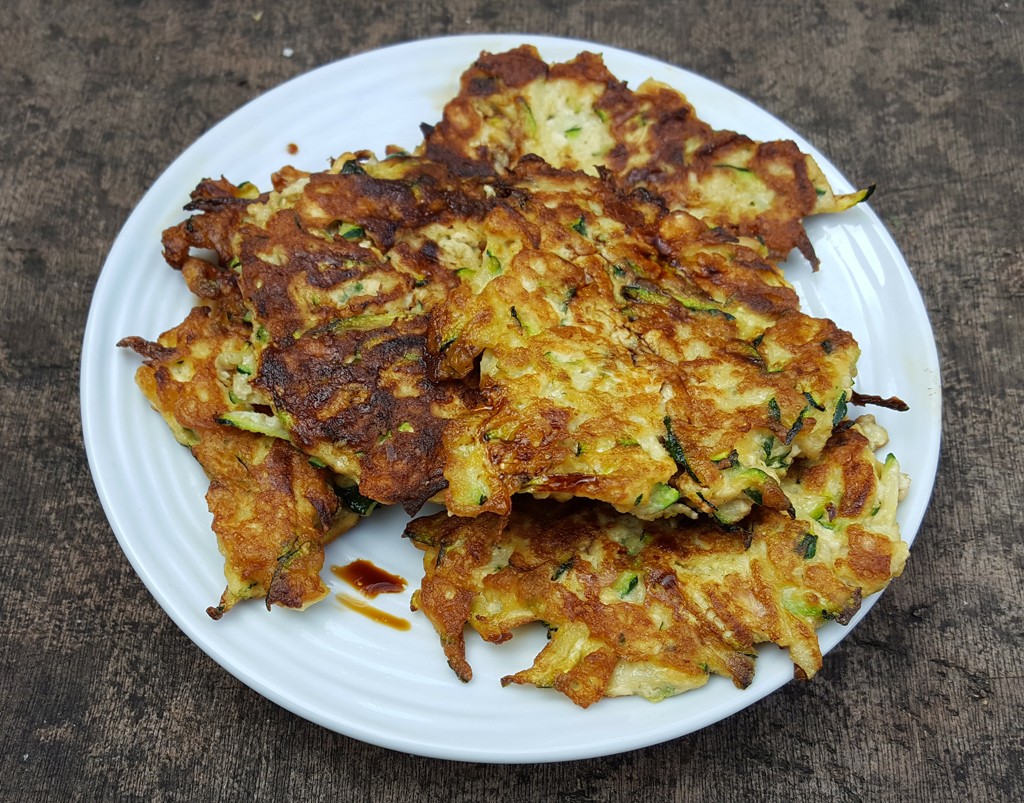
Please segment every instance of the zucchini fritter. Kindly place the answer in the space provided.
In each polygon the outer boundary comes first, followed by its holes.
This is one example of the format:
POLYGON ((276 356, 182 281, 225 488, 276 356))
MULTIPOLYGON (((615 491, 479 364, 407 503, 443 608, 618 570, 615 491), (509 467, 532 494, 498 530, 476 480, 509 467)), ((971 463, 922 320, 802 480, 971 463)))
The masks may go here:
POLYGON ((501 679, 502 684, 517 683, 556 688, 584 708, 605 696, 640 695, 655 701, 703 685, 711 673, 725 675, 742 689, 752 682, 757 643, 772 642, 788 649, 798 678, 810 678, 822 664, 815 629, 829 619, 847 623, 865 596, 877 592, 902 571, 908 549, 899 534, 895 513, 903 478, 893 456, 879 463, 872 451, 885 437, 881 429, 867 417, 837 429, 819 459, 798 459, 781 485, 794 503, 796 518, 760 507, 738 527, 722 527, 709 518, 644 521, 580 499, 564 505, 519 499, 511 515, 459 519, 440 514, 411 521, 405 534, 424 551, 425 578, 412 603, 432 621, 452 670, 465 682, 473 676, 465 655, 464 627, 468 624, 488 642, 503 643, 521 625, 540 621, 548 627, 549 640, 532 667, 501 679))
MULTIPOLYGON (((259 363, 251 387, 271 402, 282 433, 315 459, 358 485, 361 494, 383 504, 401 504, 412 513, 446 487, 443 434, 449 423, 478 405, 478 390, 463 381, 435 382, 428 372, 424 345, 430 312, 461 280, 436 260, 436 246, 409 234, 425 223, 437 225, 473 218, 483 206, 482 188, 448 184, 445 168, 405 156, 378 162, 365 155, 346 154, 328 171, 311 175, 291 173, 265 201, 253 204, 233 226, 230 262, 237 266, 241 293, 253 323, 252 341, 259 363)), ((219 209, 207 209, 202 217, 221 214, 219 209)))
POLYGON ((845 210, 868 197, 871 189, 836 196, 815 162, 791 141, 757 142, 731 131, 717 131, 699 119, 686 98, 675 89, 649 79, 633 91, 609 72, 598 54, 583 53, 567 63, 547 65, 532 46, 525 45, 503 54, 484 53, 462 76, 460 94, 446 105, 442 121, 427 129, 423 150, 430 158, 451 163, 465 173, 500 171, 515 165, 523 155, 535 154, 557 167, 605 172, 623 189, 647 188, 664 198, 671 209, 683 209, 714 226, 762 240, 772 258, 784 258, 795 247, 817 268, 818 261, 801 222, 808 215, 845 210))
POLYGON ((796 295, 754 241, 739 239, 683 212, 669 212, 645 190, 624 195, 604 178, 552 168, 534 156, 501 176, 454 176, 444 164, 401 154, 379 162, 366 154, 346 154, 324 173, 278 176, 278 190, 250 204, 240 217, 234 204, 203 204, 201 219, 228 215, 228 224, 185 222, 182 233, 214 231, 231 249, 222 258, 237 269, 242 298, 251 318, 258 365, 251 391, 273 404, 273 425, 305 452, 356 483, 364 496, 414 512, 430 498, 441 499, 453 515, 508 512, 514 493, 591 497, 644 518, 705 512, 726 523, 742 518, 754 503, 789 510, 777 483, 794 455, 817 455, 849 399, 858 350, 853 338, 830 322, 802 315, 796 295))
MULTIPOLYGON (((726 523, 741 519, 755 503, 787 511, 791 505, 777 483, 796 454, 817 455, 846 408, 859 351, 853 338, 830 321, 801 314, 796 295, 775 268, 748 244, 683 212, 667 213, 643 196, 624 198, 599 178, 553 169, 534 157, 511 169, 497 196, 509 199, 484 218, 487 248, 469 261, 460 252, 465 279, 433 313, 428 344, 440 377, 463 377, 477 370, 485 404, 474 432, 463 425, 449 431, 450 453, 459 460, 445 471, 451 485, 444 502, 454 515, 508 511, 513 493, 584 496, 647 519, 668 515, 707 513, 726 523)), ((439 259, 454 265, 441 244, 439 259)))
MULTIPOLYGON (((234 393, 245 393, 247 385, 238 380, 255 367, 248 328, 237 314, 228 313, 221 305, 195 307, 182 323, 160 336, 155 344, 133 336, 119 342, 145 357, 135 376, 139 386, 170 427, 176 439, 191 450, 211 482, 207 497, 228 583, 219 603, 207 610, 216 619, 242 599, 265 598, 266 604, 301 609, 329 593, 319 574, 324 562, 324 544, 356 523, 359 517, 339 503, 329 471, 312 466, 306 457, 285 440, 235 428, 224 423, 234 415, 261 416, 234 393)), ((226 307, 231 307, 231 281, 207 264, 201 290, 224 297, 226 307)), ((198 261, 191 265, 194 278, 202 268, 198 261)))

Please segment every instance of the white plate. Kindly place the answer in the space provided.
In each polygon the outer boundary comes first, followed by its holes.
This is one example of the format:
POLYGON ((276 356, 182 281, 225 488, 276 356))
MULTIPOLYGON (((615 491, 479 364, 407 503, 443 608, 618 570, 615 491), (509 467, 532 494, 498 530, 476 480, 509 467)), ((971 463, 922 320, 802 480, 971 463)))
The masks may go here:
MULTIPOLYGON (((200 178, 221 176, 269 187, 269 174, 284 164, 317 171, 343 150, 418 144, 420 122, 437 122, 443 103, 457 91, 459 74, 484 50, 499 52, 529 40, 546 60, 565 60, 586 49, 602 52, 611 71, 634 87, 651 76, 685 92, 701 116, 717 127, 737 129, 758 139, 791 138, 814 156, 835 188, 847 192, 853 188, 818 152, 786 126, 745 99, 699 76, 648 58, 592 43, 533 36, 481 35, 418 41, 358 55, 305 74, 251 102, 205 134, 169 167, 138 205, 114 243, 95 290, 83 344, 81 394, 84 440, 100 499, 124 552, 157 601, 194 642, 252 689, 301 716, 354 738, 413 754, 485 762, 544 762, 606 755, 656 743, 694 731, 754 703, 792 678, 792 666, 784 652, 772 646, 762 650, 752 686, 741 692, 723 678, 712 678, 707 687, 655 704, 632 698, 604 700, 584 712, 556 692, 498 685, 501 676, 529 666, 543 643, 543 632, 527 629, 506 645, 492 646, 470 636, 468 654, 476 679, 463 686, 445 664, 435 633, 423 616, 409 613, 409 594, 422 575, 419 551, 400 538, 405 518, 394 510, 375 517, 328 547, 327 564, 344 564, 361 557, 408 578, 411 589, 404 594, 378 597, 374 604, 413 623, 410 631, 395 631, 342 607, 333 596, 301 614, 246 603, 216 623, 204 613, 223 589, 222 561, 210 529, 203 474, 186 449, 179 447, 133 383, 138 357, 114 346, 125 335, 155 336, 181 321, 193 303, 183 281, 160 257, 160 232, 183 218, 182 207, 200 178)), ((814 275, 802 259, 793 259, 787 269, 811 314, 829 316, 856 335, 863 349, 858 386, 865 393, 900 396, 910 404, 910 413, 875 412, 892 436, 891 447, 914 482, 899 514, 906 540, 914 538, 929 499, 937 463, 940 427, 940 383, 935 345, 922 300, 902 256, 873 211, 863 204, 841 215, 810 220, 808 229, 823 267, 814 275)), ((823 651, 833 647, 856 622, 847 628, 831 623, 820 630, 823 651)), ((347 589, 324 569, 335 592, 347 589)))

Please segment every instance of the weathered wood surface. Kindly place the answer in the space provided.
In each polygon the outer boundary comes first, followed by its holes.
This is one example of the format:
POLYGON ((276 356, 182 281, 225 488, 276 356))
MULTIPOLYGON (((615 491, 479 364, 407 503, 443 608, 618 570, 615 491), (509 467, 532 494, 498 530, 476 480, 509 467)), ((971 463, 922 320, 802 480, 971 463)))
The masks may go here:
POLYGON ((11 0, 0 15, 0 421, 6 453, 0 463, 0 551, 5 557, 0 596, 0 799, 11 800, 324 799, 362 801, 446 800, 1018 800, 1024 798, 1021 656, 1024 547, 1021 535, 1024 381, 1024 193, 1024 9, 1020 2, 948 3, 866 1, 851 3, 522 2, 374 3, 86 2, 61 5, 11 0), (80 347, 92 287, 114 237, 136 202, 169 162, 212 124, 251 98, 308 69, 372 47, 428 36, 481 31, 529 31, 584 38, 650 54, 720 81, 769 109, 812 140, 853 180, 880 184, 872 205, 892 229, 922 288, 942 355, 945 402, 942 461, 934 498, 905 574, 810 684, 793 684, 747 710, 688 738, 614 757, 542 766, 482 766, 403 756, 323 730, 267 702, 218 667, 180 632, 141 585, 117 545, 95 495, 82 444, 77 390, 80 347))

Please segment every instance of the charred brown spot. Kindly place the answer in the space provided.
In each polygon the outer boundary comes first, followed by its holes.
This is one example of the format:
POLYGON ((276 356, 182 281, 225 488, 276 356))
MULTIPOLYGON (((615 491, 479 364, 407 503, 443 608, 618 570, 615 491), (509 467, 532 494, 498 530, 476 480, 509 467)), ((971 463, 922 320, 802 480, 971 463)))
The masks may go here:
POLYGON ((531 46, 525 45, 498 55, 483 53, 463 79, 472 85, 471 90, 478 87, 481 81, 489 82, 486 93, 493 91, 494 85, 499 82, 505 86, 514 88, 522 86, 545 75, 548 67, 540 58, 536 49, 531 46))
POLYGON ((343 444, 352 452, 361 455, 360 493, 386 504, 402 504, 413 512, 447 485, 443 475, 443 436, 446 423, 433 414, 434 405, 445 405, 472 391, 458 383, 438 385, 426 376, 424 332, 425 321, 407 320, 390 328, 333 332, 328 329, 308 334, 290 345, 273 345, 265 351, 256 383, 271 393, 278 409, 285 410, 293 419, 292 437, 306 449, 315 449, 318 444, 343 444))

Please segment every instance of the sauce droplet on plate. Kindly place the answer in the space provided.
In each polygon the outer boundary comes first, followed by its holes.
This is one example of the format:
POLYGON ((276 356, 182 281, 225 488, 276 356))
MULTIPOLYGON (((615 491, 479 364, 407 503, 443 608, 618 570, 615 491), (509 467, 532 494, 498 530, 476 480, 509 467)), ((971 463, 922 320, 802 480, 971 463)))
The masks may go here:
POLYGON ((290 155, 294 155, 298 153, 299 149, 296 143, 288 143, 286 150, 290 155))
POLYGON ((359 559, 343 566, 332 566, 331 570, 334 575, 343 580, 358 590, 367 597, 372 598, 384 593, 399 593, 405 590, 407 582, 404 578, 385 571, 368 560, 359 559))
POLYGON ((373 621, 386 625, 395 629, 404 631, 411 629, 411 623, 407 620, 381 610, 356 597, 340 593, 336 595, 340 603, 346 607, 365 616, 373 621))

